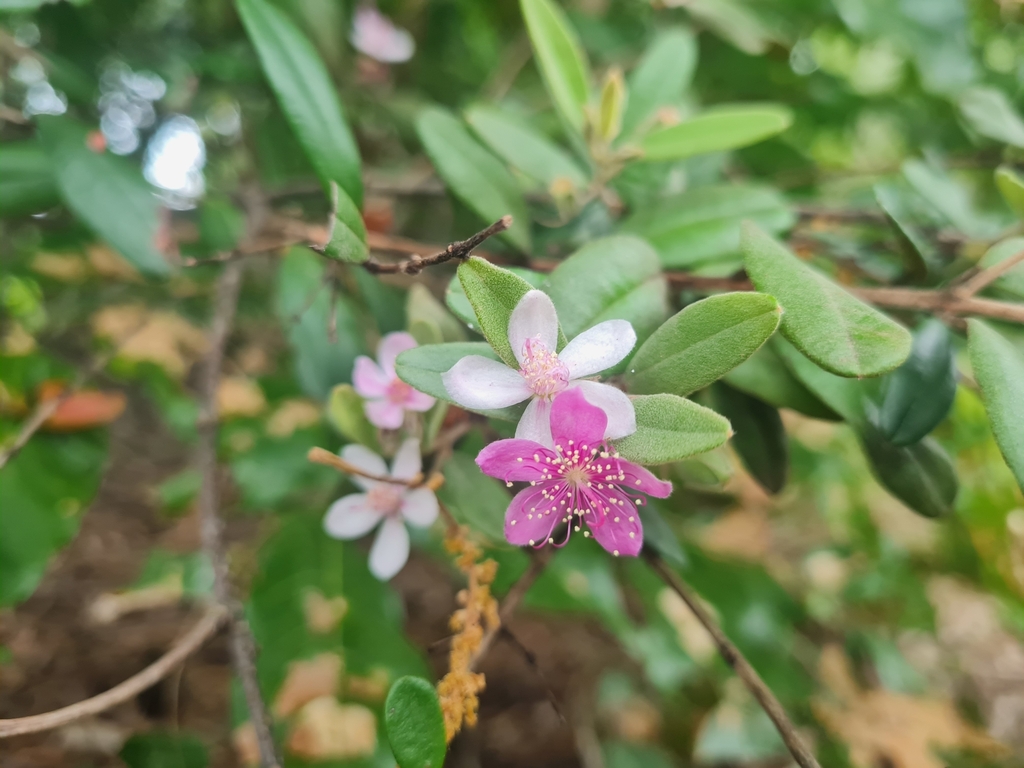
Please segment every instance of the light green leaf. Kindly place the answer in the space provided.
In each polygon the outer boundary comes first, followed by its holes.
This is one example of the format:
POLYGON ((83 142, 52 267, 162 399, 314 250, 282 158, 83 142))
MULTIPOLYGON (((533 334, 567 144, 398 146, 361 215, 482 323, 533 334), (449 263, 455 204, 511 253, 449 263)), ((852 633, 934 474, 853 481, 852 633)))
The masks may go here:
POLYGON ((995 175, 996 184, 1005 201, 1018 217, 1024 219, 1024 176, 1014 168, 1004 165, 997 168, 995 175))
POLYGON ((713 403, 716 410, 728 419, 734 431, 731 444, 750 473, 770 494, 778 493, 785 485, 789 468, 788 443, 782 421, 777 409, 756 398, 718 382, 712 389, 713 403))
POLYGON ((1024 400, 1024 360, 1015 346, 1002 335, 980 320, 970 319, 968 323, 968 347, 972 368, 981 389, 986 411, 1002 455, 1012 471, 1020 487, 1024 490, 1024 432, 1021 428, 1021 404, 1024 400))
MULTIPOLYGON (((1024 237, 1013 237, 1001 241, 993 246, 982 256, 977 265, 979 269, 986 269, 1016 255, 1024 250, 1024 237)), ((1024 299, 1024 265, 1017 265, 996 279, 990 286, 998 291, 1006 293, 1017 299, 1024 299)))
POLYGON ((327 242, 323 249, 325 255, 343 262, 354 263, 361 263, 369 259, 369 251, 366 240, 367 236, 364 221, 358 208, 346 192, 332 179, 330 186, 333 215, 331 219, 327 242))
POLYGON ((583 190, 587 184, 587 176, 571 156, 545 136, 518 118, 499 108, 482 104, 470 108, 466 113, 466 119, 475 132, 488 147, 511 166, 548 188, 557 180, 568 180, 576 190, 583 190))
POLYGON ((724 375, 723 380, 732 387, 759 399, 778 408, 788 408, 813 418, 834 421, 840 417, 812 393, 789 369, 779 357, 772 345, 764 345, 744 362, 724 375))
POLYGON ((687 306, 661 326, 642 346, 630 362, 627 383, 630 390, 639 393, 667 392, 680 395, 687 395, 717 380, 748 358, 773 334, 779 324, 781 310, 774 298, 765 294, 740 292, 713 296, 687 306))
POLYGON ((751 223, 745 223, 743 233, 743 246, 747 273, 757 289, 776 296, 784 311, 780 328, 783 335, 813 361, 830 372, 847 377, 878 376, 899 366, 910 354, 911 334, 891 319, 860 301, 792 254, 789 250, 751 223))
POLYGON ((444 466, 445 483, 437 491, 438 497, 460 523, 467 525, 475 532, 484 535, 492 542, 499 543, 504 541, 504 518, 511 499, 509 493, 501 482, 483 474, 471 457, 457 451, 444 466))
POLYGON ((741 224, 744 219, 749 219, 775 235, 794 225, 795 217, 783 197, 772 188, 743 184, 730 184, 696 188, 659 201, 649 207, 639 210, 623 222, 622 231, 634 233, 646 239, 657 250, 664 267, 693 269, 716 263, 739 264, 741 224))
POLYGON ((628 137, 648 120, 660 108, 678 103, 691 81, 696 67, 698 52, 696 35, 688 27, 669 27, 660 31, 647 49, 629 78, 628 100, 622 126, 622 136, 628 137))
POLYGON ((592 241, 560 263, 550 275, 545 288, 556 307, 561 325, 569 339, 601 322, 611 319, 624 319, 632 324, 641 343, 664 321, 669 312, 667 282, 661 272, 661 266, 656 253, 645 241, 633 236, 612 236, 592 241))
POLYGON ((542 77, 556 108, 567 125, 581 134, 584 122, 584 107, 588 101, 591 79, 587 59, 576 35, 562 11, 553 0, 520 0, 521 10, 542 77))
POLYGON ((1005 94, 997 88, 986 86, 975 86, 961 93, 957 99, 957 105, 963 117, 974 131, 986 137, 1019 147, 1024 147, 1024 121, 1005 94))
POLYGON ((325 186, 334 181, 340 185, 356 205, 361 203, 363 193, 358 149, 344 117, 335 86, 313 45, 284 11, 267 0, 237 0, 238 13, 270 83, 290 124, 325 186))
POLYGON ((924 516, 934 518, 946 516, 951 513, 958 489, 958 483, 954 466, 946 453, 933 438, 926 438, 909 446, 901 447, 890 444, 880 433, 868 427, 862 436, 862 441, 869 464, 880 484, 912 510, 924 516))
POLYGON ((362 444, 379 453, 380 449, 377 436, 377 429, 366 419, 364 402, 350 384, 339 384, 331 390, 327 408, 327 417, 333 427, 349 441, 362 444))
POLYGON ((60 197, 49 158, 38 140, 0 143, 0 216, 11 217, 41 212, 59 203, 60 197))
POLYGON ((471 136, 460 121, 443 109, 431 107, 422 111, 416 121, 416 131, 438 173, 454 195, 489 224, 508 214, 512 214, 514 222, 511 227, 499 235, 520 250, 529 252, 531 244, 528 213, 522 195, 507 168, 471 136))
POLYGON ((447 742, 443 715, 438 697, 433 685, 423 678, 407 676, 398 679, 390 689, 384 706, 385 724, 389 744, 399 768, 442 768, 447 748, 447 742))
MULTIPOLYGON (((446 291, 445 300, 450 310, 472 330, 479 331, 477 318, 458 276, 452 278, 446 291)), ((525 268, 517 267, 506 267, 508 271, 521 278, 535 288, 542 289, 547 279, 546 274, 525 268)))
POLYGON ((105 152, 97 154, 87 146, 88 128, 67 117, 38 116, 37 121, 43 145, 48 155, 62 197, 71 211, 111 246, 142 272, 157 275, 167 274, 171 269, 158 248, 161 226, 158 201, 138 170, 124 159, 105 152))
POLYGON ((829 408, 849 423, 858 425, 864 422, 864 405, 867 394, 864 382, 860 380, 837 376, 819 367, 783 338, 776 336, 771 343, 772 348, 796 378, 829 408))
POLYGON ((792 112, 786 107, 774 104, 740 104, 712 108, 675 125, 657 129, 646 135, 641 142, 645 160, 652 161, 678 160, 700 154, 738 149, 757 143, 787 129, 792 122, 792 112))
POLYGON ((912 158, 905 161, 901 168, 903 176, 912 187, 942 219, 969 236, 981 239, 990 238, 1002 228, 1001 222, 994 217, 978 211, 975 206, 967 188, 940 168, 917 159, 912 158))
POLYGON ((409 290, 406 308, 406 314, 411 328, 414 323, 420 322, 429 324, 437 328, 440 336, 439 342, 457 342, 466 340, 466 333, 463 327, 455 317, 434 296, 425 286, 416 282, 409 290))
POLYGON ((750 56, 759 56, 765 53, 774 41, 786 45, 785 40, 768 26, 755 9, 755 5, 737 0, 691 0, 686 6, 688 13, 702 25, 750 56))
POLYGON ((615 446, 622 458, 639 464, 650 465, 678 461, 713 449, 725 443, 732 433, 728 420, 713 411, 684 398, 669 394, 632 397, 637 419, 637 431, 630 435, 615 442, 615 446))

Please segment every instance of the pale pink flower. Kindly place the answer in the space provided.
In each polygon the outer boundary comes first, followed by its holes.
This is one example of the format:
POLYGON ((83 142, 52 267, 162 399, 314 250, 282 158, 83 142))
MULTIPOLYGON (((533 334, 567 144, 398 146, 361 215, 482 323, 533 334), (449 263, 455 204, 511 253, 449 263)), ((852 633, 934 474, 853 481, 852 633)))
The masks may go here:
POLYGON ((642 548, 643 534, 638 508, 645 502, 641 493, 664 499, 671 494, 672 486, 638 465, 623 459, 603 439, 607 423, 606 412, 588 402, 583 391, 577 388, 557 395, 550 410, 550 427, 554 443, 553 449, 532 440, 506 439, 491 443, 480 452, 476 460, 482 471, 507 482, 525 481, 531 484, 514 497, 506 513, 505 534, 509 543, 539 547, 554 542, 554 535, 561 526, 566 526, 565 538, 557 547, 568 542, 572 530, 579 531, 582 521, 601 546, 614 555, 637 555, 642 548))
POLYGON ((390 19, 379 12, 373 5, 363 4, 356 9, 349 38, 353 46, 363 54, 383 63, 400 63, 410 60, 415 50, 415 45, 412 35, 406 30, 396 26, 390 19))
POLYGON ((420 412, 428 410, 435 404, 435 398, 418 391, 398 378, 395 372, 395 360, 400 353, 419 345, 409 333, 397 332, 385 335, 377 347, 377 363, 363 355, 356 359, 353 374, 353 385, 356 392, 366 400, 365 407, 366 416, 374 426, 386 429, 397 429, 402 426, 405 410, 420 412))
POLYGON ((627 395, 613 386, 585 379, 610 368, 624 359, 636 344, 636 335, 630 323, 624 320, 606 320, 579 334, 557 354, 558 322, 555 308, 550 298, 540 290, 530 290, 517 304, 510 317, 508 332, 509 343, 519 365, 518 370, 482 356, 473 355, 462 358, 441 378, 453 401, 467 408, 478 410, 500 409, 531 399, 516 429, 515 436, 551 446, 550 413, 552 400, 563 390, 581 388, 589 402, 604 410, 608 421, 604 439, 618 439, 636 431, 635 411, 627 395))
MULTIPOLYGON (((324 519, 324 529, 331 537, 347 540, 361 537, 380 524, 379 530, 370 551, 369 569, 379 580, 388 580, 403 567, 408 558, 410 545, 406 523, 418 527, 428 527, 437 519, 439 508, 434 492, 423 486, 411 488, 403 484, 369 479, 354 474, 352 481, 366 492, 341 497, 331 505, 324 519)), ((367 474, 407 481, 412 480, 421 472, 422 462, 418 439, 410 438, 403 442, 395 457, 390 475, 383 458, 361 445, 351 444, 342 449, 340 457, 367 474)))

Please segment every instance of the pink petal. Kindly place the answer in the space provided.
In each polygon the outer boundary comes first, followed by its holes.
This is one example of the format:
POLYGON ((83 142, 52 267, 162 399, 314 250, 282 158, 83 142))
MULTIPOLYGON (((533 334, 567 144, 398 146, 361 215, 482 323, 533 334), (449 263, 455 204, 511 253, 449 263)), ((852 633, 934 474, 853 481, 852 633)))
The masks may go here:
POLYGON ((381 340, 377 349, 377 359, 380 366, 389 379, 395 378, 395 360, 400 353, 418 346, 416 339, 406 332, 396 332, 385 335, 381 340))
POLYGON ((552 406, 550 422, 552 437, 556 446, 561 446, 563 450, 568 449, 570 440, 576 445, 597 445, 604 439, 608 418, 603 410, 588 402, 581 387, 577 386, 563 392, 556 397, 552 406))
MULTIPOLYGON (((639 515, 634 501, 617 489, 607 488, 601 493, 601 498, 593 498, 590 511, 585 514, 584 519, 592 535, 603 548, 614 555, 637 556, 642 548, 643 534, 639 515), (610 506, 605 503, 605 499, 615 501, 610 506), (600 510, 607 510, 603 515, 600 510)), ((587 495, 597 497, 599 492, 587 491, 587 495)))
POLYGON ((545 462, 545 458, 553 459, 557 456, 555 452, 536 442, 524 439, 504 439, 492 443, 484 447, 476 458, 476 462, 484 473, 507 482, 516 481, 541 481, 550 469, 551 465, 545 462))
POLYGON ((409 524, 419 527, 429 527, 437 518, 439 511, 439 506, 435 495, 430 489, 422 487, 411 490, 405 494, 401 510, 402 515, 409 524))
POLYGON ((508 337, 513 352, 520 365, 524 364, 523 355, 524 344, 527 339, 538 339, 551 351, 557 350, 558 326, 557 314, 553 303, 546 293, 538 290, 531 290, 522 297, 511 314, 509 322, 508 337))
POLYGON ((429 410, 436 402, 436 398, 416 390, 412 390, 407 396, 404 403, 405 409, 417 412, 423 412, 429 410))
POLYGON ((345 540, 359 538, 371 530, 381 519, 381 513, 370 507, 367 494, 350 494, 334 502, 330 507, 324 518, 324 528, 327 534, 335 538, 345 540))
POLYGON ((618 465, 621 474, 626 478, 617 484, 623 489, 631 492, 638 491, 657 498, 666 498, 672 493, 672 483, 661 480, 645 468, 631 462, 620 459, 618 465))
POLYGON ((354 390, 364 398, 378 398, 385 397, 390 379, 373 360, 366 356, 360 356, 356 358, 352 377, 354 390))
POLYGON ((356 10, 350 35, 350 41, 356 49, 368 56, 384 63, 401 63, 411 58, 415 49, 415 44, 411 34, 406 30, 396 26, 371 5, 362 5, 356 10))
POLYGON ((364 407, 367 418, 373 425, 383 429, 399 429, 404 421, 404 410, 401 405, 392 402, 388 400, 372 400, 366 402, 364 407))
MULTIPOLYGON (((339 454, 342 459, 364 472, 378 476, 387 476, 387 467, 383 458, 364 446, 356 444, 351 444, 344 447, 339 454)), ((366 490, 370 490, 380 482, 355 475, 351 478, 356 485, 366 490)))
POLYGON ((593 375, 612 367, 622 361, 630 352, 636 344, 637 336, 631 324, 624 320, 609 320, 598 324, 576 336, 559 354, 559 358, 568 368, 571 380, 593 375))
POLYGON ((519 546, 540 545, 547 542, 553 531, 560 523, 564 516, 549 499, 544 497, 543 490, 556 491, 565 484, 554 482, 528 488, 518 493, 513 499, 507 511, 505 521, 505 535, 509 543, 519 546))
POLYGON ((408 558, 410 545, 408 532, 403 522, 396 517, 387 517, 379 531, 371 548, 369 559, 369 569, 379 580, 386 581, 393 577, 404 565, 408 558))
POLYGON ((447 372, 442 375, 442 380, 453 401, 462 406, 470 409, 485 410, 507 407, 527 399, 532 393, 519 373, 500 362, 476 355, 470 355, 461 359, 447 372))
POLYGON ((516 429, 516 438, 537 443, 543 446, 554 446, 551 432, 550 419, 552 403, 549 399, 536 397, 531 400, 523 414, 516 429))
POLYGON ((570 383, 570 389, 578 388, 582 391, 588 403, 601 409, 608 418, 603 437, 610 440, 624 437, 635 432, 637 428, 634 406, 628 396, 620 390, 610 385, 597 382, 583 380, 570 383))
POLYGON ((420 441, 415 438, 407 438, 400 446, 393 461, 391 477, 402 480, 410 480, 420 473, 422 468, 422 461, 420 449, 420 441))

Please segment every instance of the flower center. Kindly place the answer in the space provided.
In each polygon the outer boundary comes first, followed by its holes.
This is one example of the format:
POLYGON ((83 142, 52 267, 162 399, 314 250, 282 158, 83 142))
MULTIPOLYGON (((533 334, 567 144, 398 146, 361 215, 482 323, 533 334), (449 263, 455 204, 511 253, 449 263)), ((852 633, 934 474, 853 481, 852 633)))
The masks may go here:
POLYGON ((520 372, 530 389, 537 395, 543 397, 550 397, 564 390, 569 380, 569 372, 565 364, 560 361, 556 353, 548 348, 540 339, 526 339, 522 350, 523 362, 520 372))
POLYGON ((585 467, 578 465, 569 467, 564 475, 565 481, 571 485, 578 487, 587 484, 590 479, 585 467))
POLYGON ((387 386, 386 395, 387 399, 393 403, 400 404, 405 403, 408 399, 413 389, 410 385, 395 377, 387 386))
POLYGON ((368 493, 368 500, 371 506, 377 511, 384 515, 392 515, 398 512, 402 504, 403 496, 400 486, 382 482, 372 488, 368 493))

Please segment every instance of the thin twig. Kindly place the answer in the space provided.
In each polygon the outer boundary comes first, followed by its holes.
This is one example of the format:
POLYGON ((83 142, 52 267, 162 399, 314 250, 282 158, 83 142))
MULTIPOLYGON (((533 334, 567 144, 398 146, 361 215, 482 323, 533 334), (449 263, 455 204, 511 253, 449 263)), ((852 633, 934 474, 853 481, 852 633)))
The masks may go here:
POLYGON ((171 649, 151 665, 114 687, 96 696, 56 710, 31 716, 0 720, 0 738, 4 738, 54 729, 85 717, 94 716, 122 703, 132 699, 164 678, 215 634, 225 617, 225 612, 220 605, 209 606, 204 616, 192 629, 173 645, 171 649))
POLYGON ((462 261, 468 258, 474 249, 489 238, 506 230, 513 224, 512 215, 505 215, 496 222, 465 240, 454 242, 432 256, 422 258, 415 252, 410 259, 395 263, 382 263, 372 259, 362 262, 361 266, 372 274, 401 274, 416 275, 424 268, 442 264, 454 259, 462 261))
POLYGON ((430 477, 425 477, 423 473, 417 473, 413 478, 403 479, 367 472, 327 450, 319 447, 312 447, 307 454, 307 459, 311 462, 331 467, 349 475, 356 476, 375 481, 389 483, 414 488, 422 485, 434 490, 440 487, 443 482, 443 476, 436 472, 431 473, 430 477))
POLYGON ((230 650, 234 669, 240 680, 259 747, 261 765, 265 768, 279 768, 269 717, 257 678, 255 642, 241 606, 232 596, 222 538, 222 523, 219 513, 217 450, 217 396, 226 343, 231 331, 241 285, 243 262, 234 261, 227 264, 218 279, 210 348, 204 367, 201 397, 201 411, 198 425, 199 437, 196 454, 202 477, 198 506, 201 529, 202 549, 213 565, 214 575, 214 594, 217 600, 228 612, 231 622, 230 650))
POLYGON ((969 279, 963 282, 956 290, 956 294, 962 298, 968 298, 974 295, 1024 261, 1024 250, 1023 250, 993 265, 978 272, 969 279))
POLYGON ((815 757, 803 742, 779 701, 739 650, 726 635, 703 605, 697 596, 676 572, 669 567, 656 552, 645 549, 644 555, 657 575, 684 601, 712 638, 719 653, 730 668, 734 670, 772 721, 791 754, 801 768, 821 768, 815 757))

